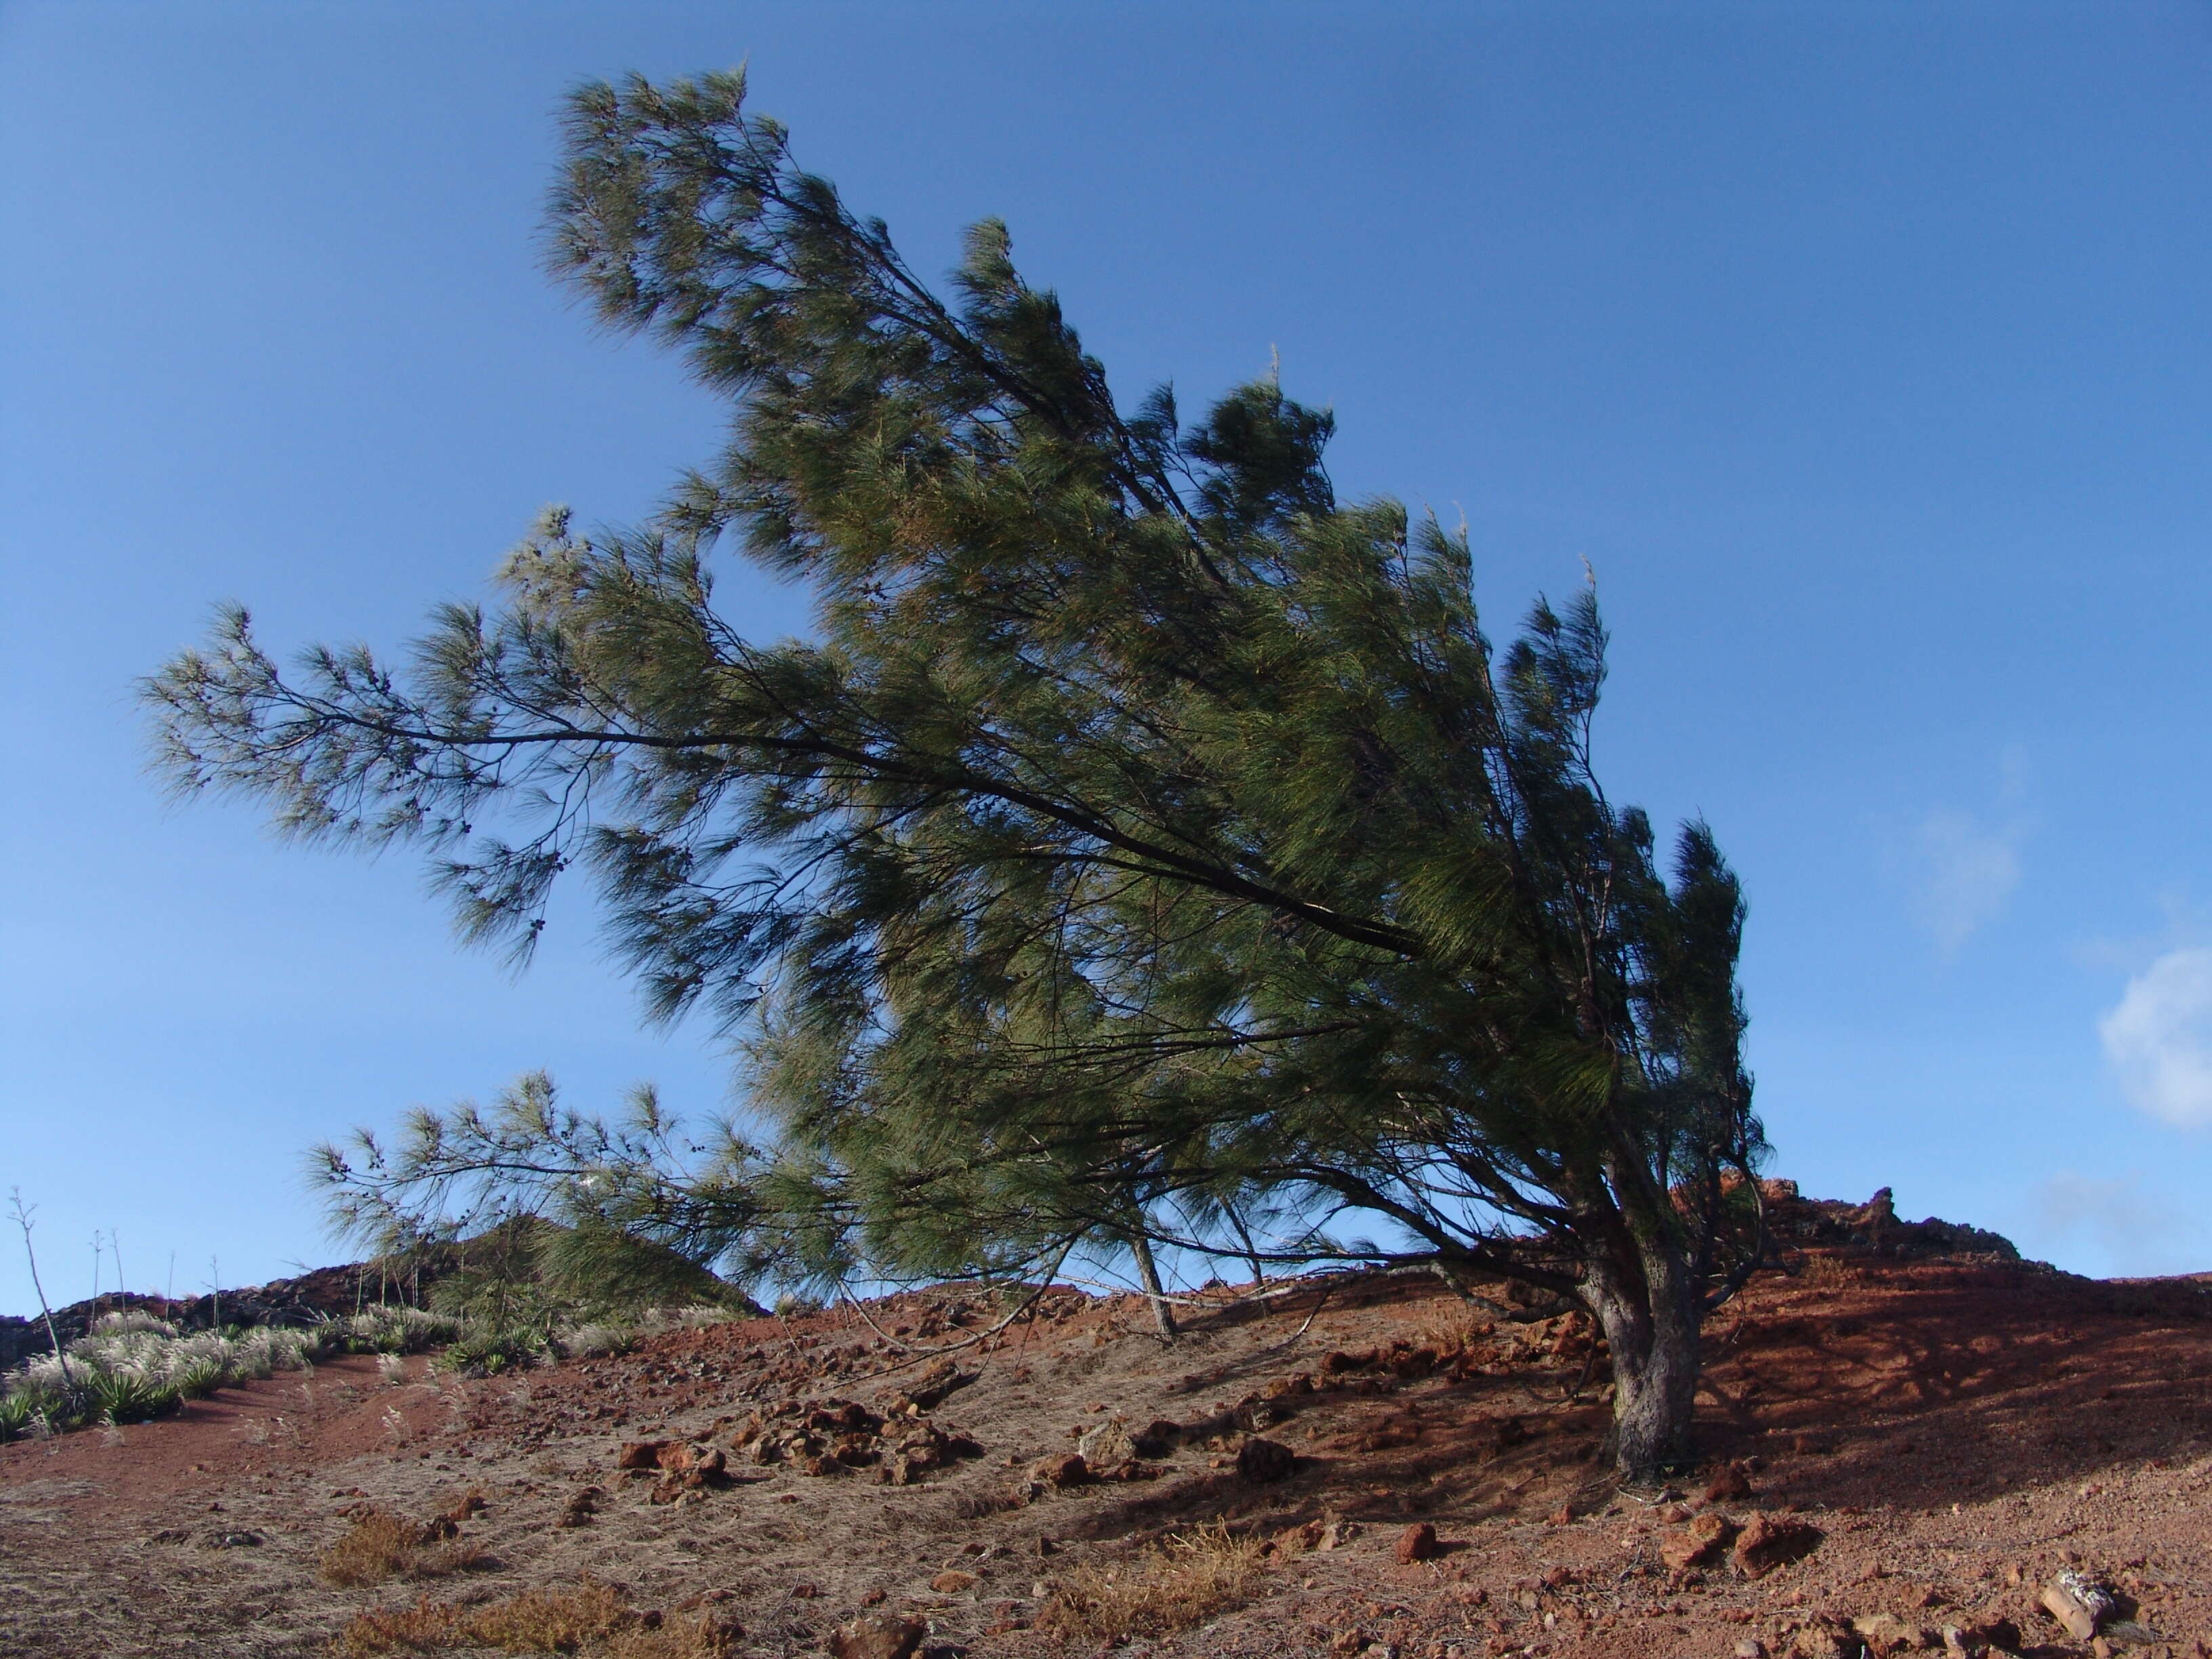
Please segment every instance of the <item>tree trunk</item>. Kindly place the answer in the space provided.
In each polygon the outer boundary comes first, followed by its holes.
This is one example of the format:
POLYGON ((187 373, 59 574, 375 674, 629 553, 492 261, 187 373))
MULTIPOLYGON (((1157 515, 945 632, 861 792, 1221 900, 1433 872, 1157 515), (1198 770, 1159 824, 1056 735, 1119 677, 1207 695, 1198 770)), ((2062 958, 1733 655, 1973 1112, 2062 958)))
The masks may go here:
POLYGON ((1158 1334, 1163 1340, 1173 1340, 1177 1334, 1174 1315, 1158 1272, 1149 1241, 1143 1234, 1132 1234, 1129 1241, 1140 1282, 1152 1306, 1158 1334))
POLYGON ((1613 1366, 1616 1471, 1623 1480, 1638 1485, 1656 1482, 1694 1462, 1693 1412, 1700 1360, 1699 1311, 1687 1267, 1668 1244, 1648 1247, 1626 1262, 1607 1260, 1590 1262, 1584 1288, 1586 1297, 1606 1336, 1613 1366))

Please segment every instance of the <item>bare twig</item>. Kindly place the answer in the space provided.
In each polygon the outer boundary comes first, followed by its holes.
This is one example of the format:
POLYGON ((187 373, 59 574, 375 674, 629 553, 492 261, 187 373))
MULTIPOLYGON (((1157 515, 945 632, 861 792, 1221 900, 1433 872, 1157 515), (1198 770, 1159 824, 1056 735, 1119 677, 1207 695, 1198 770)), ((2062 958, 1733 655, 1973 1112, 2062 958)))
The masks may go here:
POLYGON ((1315 1305, 1297 1330, 1289 1337, 1260 1350, 1263 1353, 1273 1353, 1291 1346, 1303 1339, 1327 1304, 1334 1285, 1324 1285, 1315 1305))
POLYGON ((867 1312, 861 1302, 841 1282, 839 1291, 854 1311, 885 1342, 910 1354, 913 1358, 870 1373, 871 1377, 890 1374, 920 1360, 965 1350, 1006 1329, 1051 1289, 1075 1242, 1072 1237, 1061 1248, 1059 1255, 1036 1285, 1013 1310, 994 1324, 957 1342, 932 1347, 909 1343, 883 1330, 867 1312))
POLYGON ((25 1205, 19 1188, 12 1188, 10 1194, 10 1214, 21 1233, 33 1282, 65 1388, 74 1391, 75 1385, 54 1319, 40 1280, 31 1238, 33 1224, 31 1217, 36 1206, 25 1205))

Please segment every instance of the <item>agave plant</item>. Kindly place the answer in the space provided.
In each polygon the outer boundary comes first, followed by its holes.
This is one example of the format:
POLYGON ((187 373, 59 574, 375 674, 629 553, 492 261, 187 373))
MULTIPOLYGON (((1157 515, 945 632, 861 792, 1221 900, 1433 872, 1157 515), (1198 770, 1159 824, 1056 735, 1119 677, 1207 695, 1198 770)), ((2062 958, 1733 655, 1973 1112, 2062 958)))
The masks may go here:
POLYGON ((170 1372, 167 1382, 181 1400, 204 1397, 222 1385, 226 1379, 225 1369, 217 1358, 195 1356, 185 1359, 170 1372))
POLYGON ((38 1401, 32 1389, 21 1389, 0 1395, 0 1444, 27 1434, 38 1413, 38 1401))
POLYGON ((135 1369, 92 1373, 85 1384, 90 1409, 98 1419, 112 1425, 148 1421, 175 1410, 181 1401, 177 1389, 135 1369))

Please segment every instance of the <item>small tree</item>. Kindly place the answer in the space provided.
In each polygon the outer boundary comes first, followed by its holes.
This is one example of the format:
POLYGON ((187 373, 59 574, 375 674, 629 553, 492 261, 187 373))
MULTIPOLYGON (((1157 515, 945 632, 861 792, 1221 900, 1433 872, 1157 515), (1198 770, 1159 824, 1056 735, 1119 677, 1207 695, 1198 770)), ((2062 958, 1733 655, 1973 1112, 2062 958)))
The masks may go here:
POLYGON ((164 763, 179 787, 244 789, 295 836, 428 847, 466 934, 530 950, 556 876, 580 858, 598 874, 617 948, 662 1018, 702 1005, 746 1042, 756 1099, 779 1133, 769 1153, 663 1181, 631 1224, 828 1271, 928 1272, 1033 1262, 1078 1243, 1227 1249, 1260 1261, 1420 1261, 1462 1283, 1506 1274, 1582 1304, 1610 1345, 1620 1469, 1639 1478, 1688 1455, 1701 1316, 1740 1285, 1760 1254, 1753 1165, 1764 1147, 1741 1059, 1740 891, 1704 825, 1685 829, 1665 874, 1644 816, 1608 802, 1590 763, 1606 640, 1593 594, 1537 609, 1502 657, 1480 629, 1466 539, 1386 501, 1340 504, 1322 460, 1333 422, 1267 380, 1236 390, 1188 428, 1165 388, 1125 413, 1050 295, 1021 281, 997 223, 973 229, 947 304, 907 270, 885 231, 791 163, 781 127, 743 112, 741 76, 579 90, 553 219, 554 264, 616 326, 658 333, 733 404, 732 443, 644 532, 586 538, 555 511, 503 567, 497 609, 445 608, 404 675, 362 650, 313 652, 289 678, 257 646, 242 611, 149 683, 164 763), (728 532, 762 568, 805 582, 816 600, 816 643, 749 641, 715 605, 708 556, 728 532))

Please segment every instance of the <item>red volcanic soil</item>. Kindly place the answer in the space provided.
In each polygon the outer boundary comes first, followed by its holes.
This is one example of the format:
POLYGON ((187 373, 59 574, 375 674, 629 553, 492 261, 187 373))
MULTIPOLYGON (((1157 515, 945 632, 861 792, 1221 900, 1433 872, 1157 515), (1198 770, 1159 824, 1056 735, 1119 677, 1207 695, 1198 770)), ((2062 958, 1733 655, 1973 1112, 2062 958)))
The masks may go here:
POLYGON ((602 1583, 672 1632, 704 1615, 715 1634, 691 1651, 784 1655, 832 1651, 860 1616, 919 1620, 939 1658, 1103 1650, 1038 1627, 1066 1585, 1144 1575, 1163 1541, 1216 1521, 1267 1549, 1244 1604, 1128 1644, 1128 1653, 1469 1659, 1511 1652, 1573 1657, 1847 1654, 2001 1643, 2023 1653, 2087 1654, 2037 1602, 2055 1573, 2078 1569, 2118 1598, 2100 1640, 2187 1656, 2212 1653, 2212 1297, 2197 1281, 2090 1282, 2002 1258, 1987 1235, 1893 1233, 1885 1211, 1803 1206, 1784 1270, 1763 1273, 1709 1326, 1700 1468, 1662 1492, 1619 1491, 1603 1465, 1602 1368, 1577 1317, 1518 1323, 1460 1304, 1427 1279, 1381 1277, 1304 1284, 1258 1304, 1215 1290, 1172 1345, 1155 1339, 1141 1303, 1056 1291, 1024 1322, 945 1358, 902 1351, 896 1340, 940 1346, 985 1325, 981 1307, 915 1293, 853 1310, 670 1331, 626 1353, 478 1380, 434 1373, 418 1358, 396 1384, 356 1358, 221 1394, 167 1421, 0 1447, 0 1655, 322 1654, 364 1609, 498 1603, 528 1589, 602 1583), (368 1504, 418 1520, 451 1510, 478 1559, 454 1577, 343 1588, 324 1581, 318 1562, 368 1504), (1038 1477, 1086 1431, 1118 1419, 1137 1437, 1136 1458, 1064 1488, 1038 1477), (675 1468, 620 1469, 624 1446, 668 1440, 675 1468))

